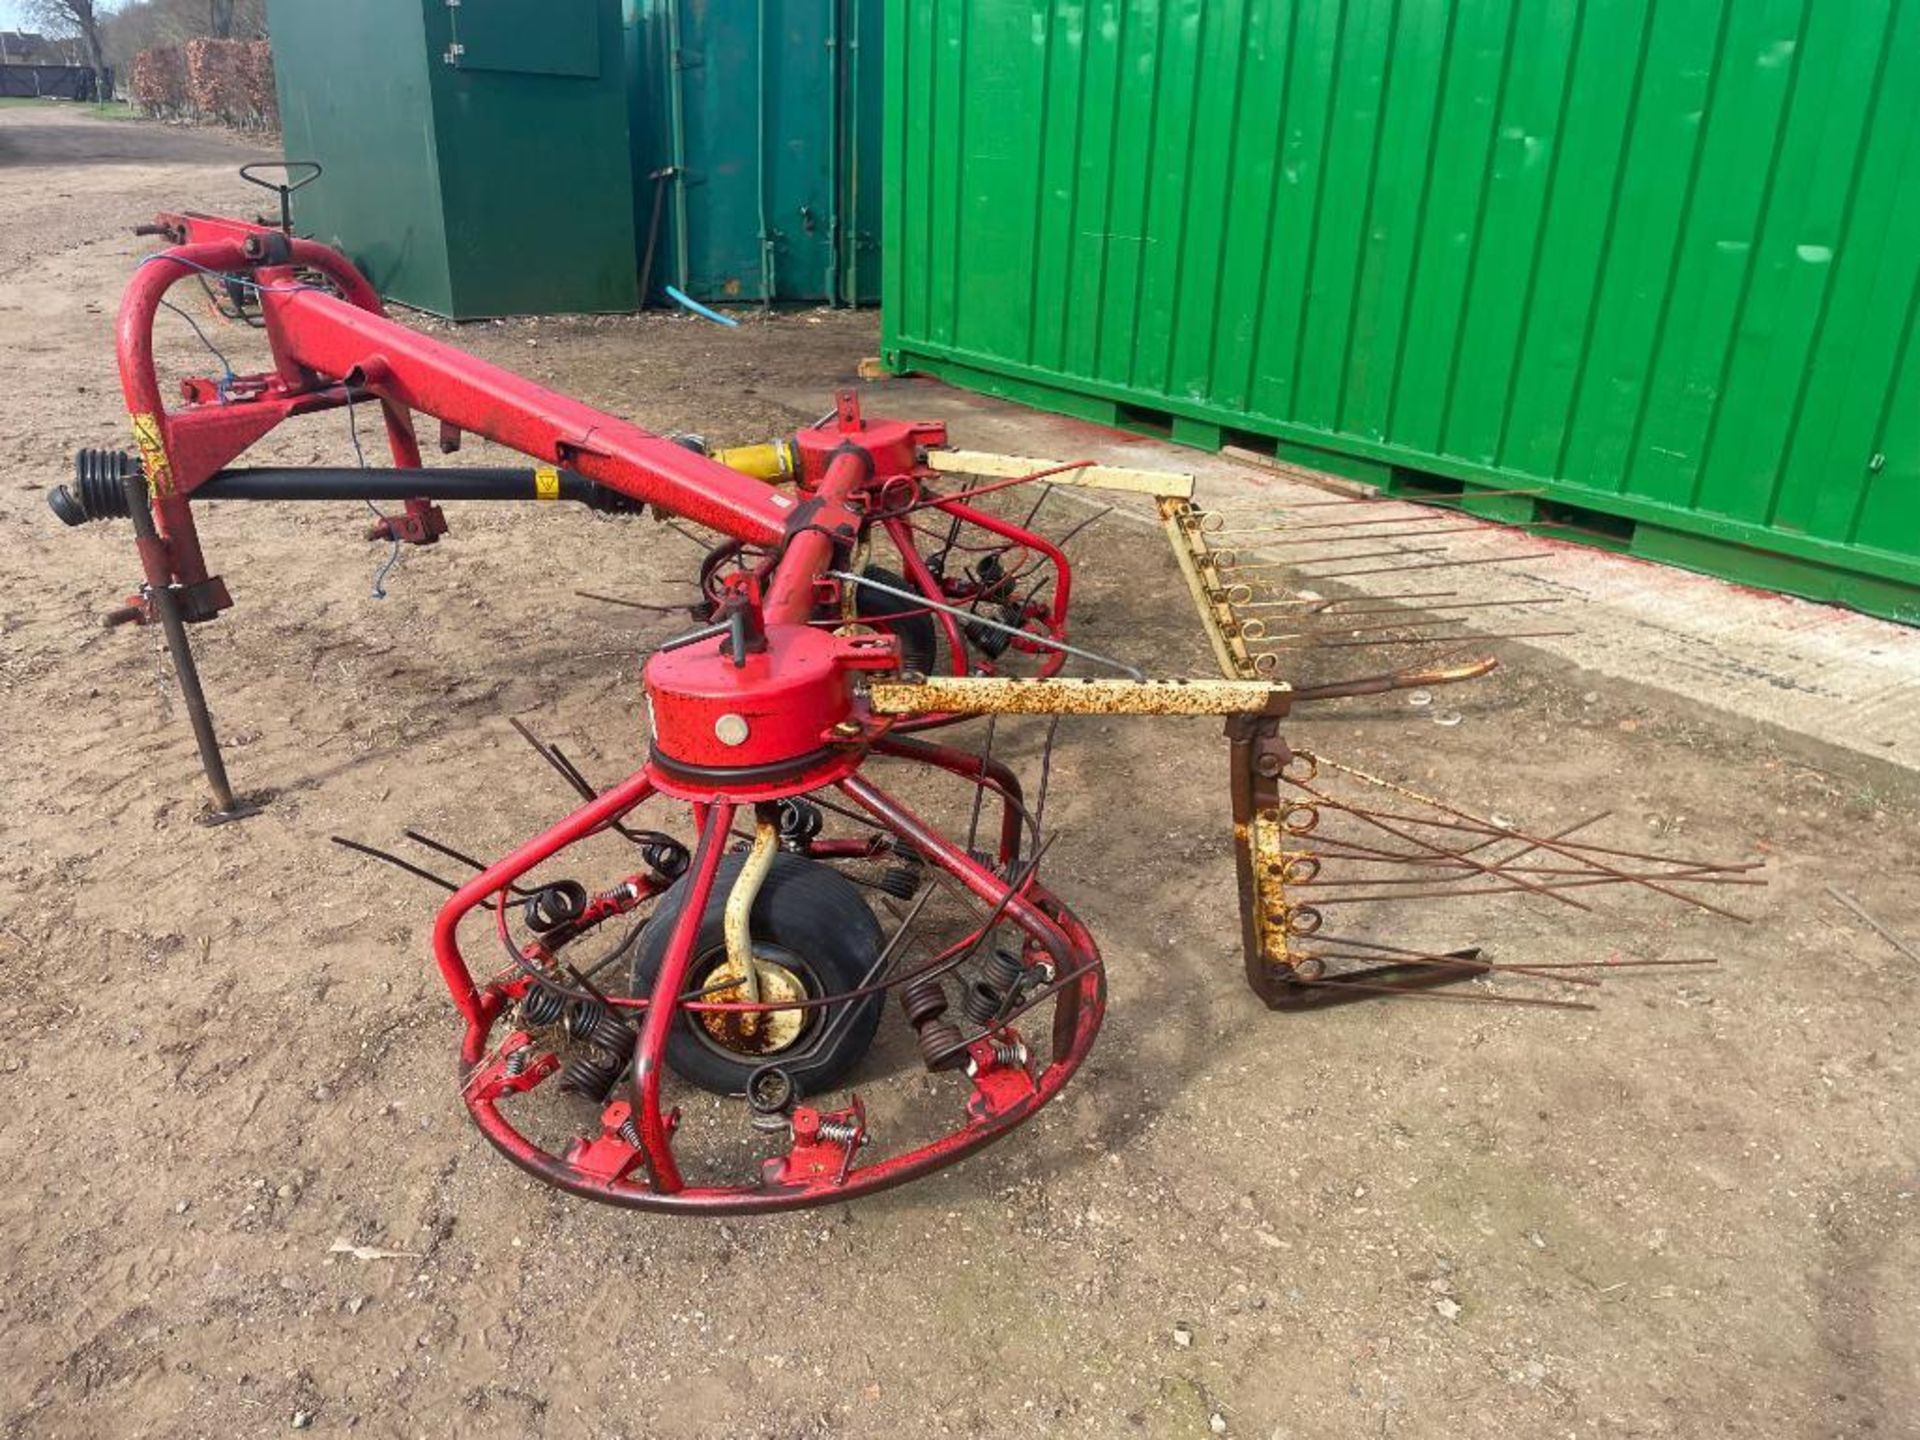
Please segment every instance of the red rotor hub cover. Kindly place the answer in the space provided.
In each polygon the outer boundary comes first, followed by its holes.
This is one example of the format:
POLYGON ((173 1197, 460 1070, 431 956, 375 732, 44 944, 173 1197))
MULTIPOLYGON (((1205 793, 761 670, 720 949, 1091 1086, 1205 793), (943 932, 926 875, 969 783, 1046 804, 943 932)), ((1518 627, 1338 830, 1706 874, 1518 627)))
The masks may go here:
POLYGON ((767 629, 765 649, 747 652, 743 665, 736 666, 726 640, 699 643, 654 655, 646 664, 644 676, 656 764, 666 778, 697 782, 704 777, 771 781, 814 768, 830 758, 831 747, 860 733, 835 729, 853 720, 853 681, 857 672, 898 669, 898 648, 893 636, 869 633, 842 635, 809 625, 779 625, 767 629))

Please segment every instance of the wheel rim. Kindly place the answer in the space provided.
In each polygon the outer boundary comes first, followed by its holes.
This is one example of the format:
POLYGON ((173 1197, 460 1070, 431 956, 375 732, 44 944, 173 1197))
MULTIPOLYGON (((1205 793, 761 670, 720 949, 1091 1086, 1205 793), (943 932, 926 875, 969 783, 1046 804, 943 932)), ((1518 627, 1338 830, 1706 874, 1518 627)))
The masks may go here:
MULTIPOLYGON (((758 1012, 705 1011, 687 1013, 688 1030, 703 1046, 726 1059, 742 1064, 764 1064, 796 1049, 813 1031, 819 1012, 810 1009, 758 1012)), ((819 997, 818 985, 811 969, 798 956, 781 947, 755 941, 753 951, 761 985, 761 1002, 779 1004, 819 997)), ((701 999, 722 1003, 744 1003, 743 975, 721 948, 702 957, 695 967, 691 989, 706 992, 701 999)))

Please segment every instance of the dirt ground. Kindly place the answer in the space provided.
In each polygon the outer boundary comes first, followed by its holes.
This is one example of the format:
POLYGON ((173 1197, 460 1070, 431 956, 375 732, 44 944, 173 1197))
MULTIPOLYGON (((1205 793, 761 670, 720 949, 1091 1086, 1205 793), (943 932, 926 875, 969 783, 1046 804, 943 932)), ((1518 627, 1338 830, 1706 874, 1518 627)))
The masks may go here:
MULTIPOLYGON (((453 1086, 454 1017, 428 958, 433 892, 327 844, 336 832, 389 843, 413 823, 494 855, 558 817, 568 800, 510 734, 517 714, 611 780, 645 753, 638 657, 678 622, 576 599, 576 589, 675 600, 696 551, 652 522, 454 506, 449 541, 405 557, 381 602, 354 507, 211 507, 202 534, 238 604, 195 637, 237 781, 270 803, 244 825, 202 828, 196 759, 155 636, 98 626, 138 576, 125 526, 60 527, 42 501, 78 446, 126 443, 111 350, 116 293, 147 244, 125 228, 160 207, 254 208, 232 171, 250 152, 222 138, 17 107, 0 112, 0 734, 0 1170, 0 1435, 237 1436, 289 1430, 403 1436, 1673 1436, 1920 1436, 1919 968, 1831 904, 1834 883, 1899 932, 1920 937, 1920 799, 1909 776, 1515 652, 1446 730, 1401 703, 1354 702, 1294 735, 1364 768, 1541 825, 1610 805, 1621 837, 1771 860, 1747 927, 1620 903, 1567 927, 1539 901, 1468 919, 1503 958, 1718 955, 1719 969, 1610 979, 1592 1014, 1399 1002, 1269 1018, 1240 984, 1221 746, 1210 722, 1086 722, 1062 749, 1047 874, 1101 937, 1114 996, 1095 1057, 1058 1103, 1007 1142, 921 1185, 797 1216, 709 1223, 646 1218, 560 1197, 507 1167, 466 1123, 453 1086), (362 1262, 329 1250, 339 1240, 406 1253, 362 1262)), ((730 331, 669 318, 431 327, 472 349, 651 426, 745 442, 812 418, 878 343, 871 315, 795 315, 730 331)), ((1157 536, 1114 518, 1083 541, 1081 640, 1179 674, 1207 663, 1157 536)), ((266 457, 347 463, 349 437, 336 414, 274 438, 266 457)), ((940 388, 896 381, 868 401, 897 413, 941 413, 940 388)), ((201 371, 208 358, 175 322, 162 355, 201 371)), ((239 365, 255 337, 213 332, 239 365)))

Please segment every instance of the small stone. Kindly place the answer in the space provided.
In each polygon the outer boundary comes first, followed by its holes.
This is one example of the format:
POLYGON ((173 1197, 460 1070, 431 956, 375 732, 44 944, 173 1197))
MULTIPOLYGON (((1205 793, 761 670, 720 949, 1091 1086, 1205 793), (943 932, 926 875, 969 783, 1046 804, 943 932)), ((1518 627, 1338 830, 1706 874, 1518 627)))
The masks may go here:
POLYGON ((1449 1321, 1457 1320, 1462 1311, 1461 1305, 1451 1298, 1443 1297, 1434 1302, 1434 1310, 1445 1319, 1449 1321))
POLYGON ((1227 1433, 1228 1425, 1224 1415, 1216 1411, 1209 1416, 1209 1430, 1216 1435, 1223 1435, 1227 1433))
POLYGON ((290 1183, 282 1183, 275 1192, 276 1196, 283 1200, 292 1198, 296 1192, 294 1186, 290 1183))
POLYGON ((331 1090, 325 1083, 315 1084, 312 1092, 313 1100, 323 1102, 329 1100, 331 1096, 331 1090))
POLYGON ((186 1199, 182 1199, 175 1204, 174 1213, 182 1215, 186 1214, 190 1208, 191 1202, 186 1199))
POLYGON ((1527 1237, 1529 1244, 1538 1249, 1547 1249, 1547 1241, 1536 1231, 1529 1231, 1527 1237))
POLYGON ((1172 1332, 1172 1338, 1175 1345, 1181 1348, 1190 1348, 1193 1343, 1194 1336, 1192 1328, 1184 1322, 1174 1325, 1172 1332))
POLYGON ((291 1428, 298 1430, 303 1430, 311 1427, 315 1418, 314 1412, 305 1409, 293 1411, 291 1418, 291 1428))
POLYGON ((358 1316, 368 1303, 368 1297, 363 1295, 356 1295, 349 1300, 346 1307, 349 1314, 358 1316))

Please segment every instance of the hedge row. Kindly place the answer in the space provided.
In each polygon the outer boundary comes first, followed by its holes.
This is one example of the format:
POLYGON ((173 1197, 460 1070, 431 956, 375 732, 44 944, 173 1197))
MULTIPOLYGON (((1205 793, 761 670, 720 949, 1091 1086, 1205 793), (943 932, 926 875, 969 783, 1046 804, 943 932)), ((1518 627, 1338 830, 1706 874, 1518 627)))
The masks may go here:
POLYGON ((277 128, 279 122, 269 42, 201 39, 176 47, 162 47, 141 52, 135 57, 131 80, 132 99, 143 113, 161 118, 214 122, 248 129, 277 128))

